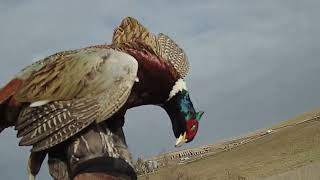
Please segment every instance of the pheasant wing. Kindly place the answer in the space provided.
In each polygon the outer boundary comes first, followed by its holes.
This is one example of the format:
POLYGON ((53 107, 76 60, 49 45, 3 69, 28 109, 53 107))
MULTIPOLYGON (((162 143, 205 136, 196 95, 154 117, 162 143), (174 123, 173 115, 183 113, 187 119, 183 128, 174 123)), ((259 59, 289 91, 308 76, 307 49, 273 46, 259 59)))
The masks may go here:
POLYGON ((37 151, 49 148, 71 137, 94 122, 99 122, 107 119, 120 109, 127 100, 129 96, 137 74, 137 70, 138 66, 136 61, 133 57, 121 52, 110 49, 89 48, 74 52, 54 61, 50 61, 38 70, 31 73, 29 77, 23 82, 22 86, 14 96, 17 101, 31 103, 31 106, 26 108, 21 112, 15 127, 18 131, 18 137, 22 137, 20 145, 34 145, 33 151, 37 151))

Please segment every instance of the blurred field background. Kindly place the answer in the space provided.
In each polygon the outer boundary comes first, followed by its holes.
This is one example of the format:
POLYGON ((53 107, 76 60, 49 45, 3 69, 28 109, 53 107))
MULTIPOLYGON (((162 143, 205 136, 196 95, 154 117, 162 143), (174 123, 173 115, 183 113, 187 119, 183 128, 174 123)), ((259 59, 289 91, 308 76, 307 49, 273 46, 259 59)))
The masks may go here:
POLYGON ((254 180, 258 179, 267 180, 320 180, 320 120, 318 117, 320 111, 314 111, 308 112, 279 124, 272 127, 273 132, 265 136, 225 151, 201 158, 192 162, 180 165, 169 165, 165 168, 162 168, 157 171, 139 177, 140 180, 148 179, 153 180, 243 180, 254 180))

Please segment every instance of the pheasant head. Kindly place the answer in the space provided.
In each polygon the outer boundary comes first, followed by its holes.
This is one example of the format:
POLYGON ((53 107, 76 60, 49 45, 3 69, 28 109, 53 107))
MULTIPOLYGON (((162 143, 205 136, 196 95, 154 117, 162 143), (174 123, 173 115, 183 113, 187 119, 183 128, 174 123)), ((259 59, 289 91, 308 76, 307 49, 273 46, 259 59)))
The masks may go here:
POLYGON ((164 103, 162 107, 166 110, 171 120, 174 134, 177 139, 175 146, 178 147, 184 144, 192 141, 196 135, 198 131, 199 126, 199 122, 204 112, 201 111, 197 112, 194 108, 185 84, 184 80, 180 79, 176 83, 173 87, 172 91, 170 92, 169 99, 164 103))

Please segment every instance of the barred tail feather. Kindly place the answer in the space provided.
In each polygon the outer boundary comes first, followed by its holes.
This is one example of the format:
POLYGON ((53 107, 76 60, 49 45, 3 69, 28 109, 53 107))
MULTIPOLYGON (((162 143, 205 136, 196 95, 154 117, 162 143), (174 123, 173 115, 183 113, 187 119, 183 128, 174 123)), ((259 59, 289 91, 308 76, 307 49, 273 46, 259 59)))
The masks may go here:
POLYGON ((79 98, 81 99, 77 99, 66 101, 55 101, 45 105, 38 107, 28 107, 24 108, 19 117, 15 127, 18 132, 18 137, 22 137, 22 138, 19 144, 21 146, 26 146, 33 145, 33 152, 44 150, 49 148, 66 140, 74 135, 92 123, 97 119, 97 114, 100 109, 99 105, 95 99, 79 98))

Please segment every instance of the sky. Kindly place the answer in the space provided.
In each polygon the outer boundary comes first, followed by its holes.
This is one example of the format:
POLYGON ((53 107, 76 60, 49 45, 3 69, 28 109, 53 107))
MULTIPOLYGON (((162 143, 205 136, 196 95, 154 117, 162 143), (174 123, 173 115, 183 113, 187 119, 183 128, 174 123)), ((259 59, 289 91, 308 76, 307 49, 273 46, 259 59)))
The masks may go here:
MULTIPOLYGON (((320 26, 319 22, 320 12, 320 0, 262 0, 258 1, 248 0, 231 0, 227 1, 217 0, 209 0, 195 1, 191 0, 163 1, 142 0, 138 1, 128 0, 109 1, 103 0, 86 1, 82 0, 58 0, 54 1, 44 0, 0 0, 0 86, 4 85, 20 70, 27 65, 46 56, 62 50, 82 48, 86 46, 111 42, 113 30, 125 16, 133 16, 154 33, 165 33, 177 42, 186 52, 191 65, 191 70, 187 78, 187 86, 196 109, 205 111, 197 136, 194 141, 183 148, 194 147, 218 142, 224 139, 267 127, 297 115, 320 107, 320 85, 318 81, 320 66, 320 26)), ((167 151, 173 151, 175 141, 169 118, 161 108, 154 106, 143 106, 129 111, 126 116, 125 133, 130 150, 134 157, 148 157, 167 151)), ((14 129, 7 129, 0 136, 0 169, 1 179, 14 180, 27 178, 26 165, 30 147, 19 147, 14 129)), ((38 178, 42 180, 50 179, 45 165, 38 178)))

